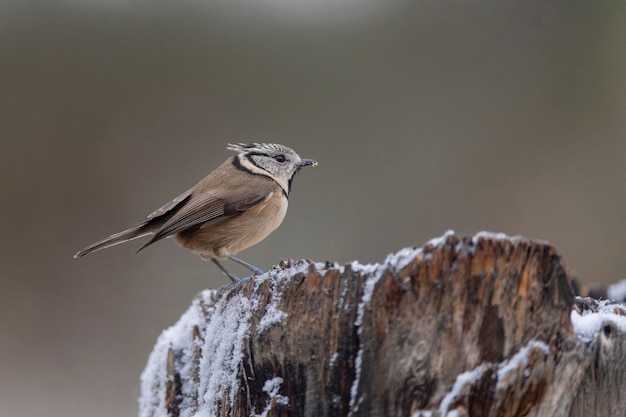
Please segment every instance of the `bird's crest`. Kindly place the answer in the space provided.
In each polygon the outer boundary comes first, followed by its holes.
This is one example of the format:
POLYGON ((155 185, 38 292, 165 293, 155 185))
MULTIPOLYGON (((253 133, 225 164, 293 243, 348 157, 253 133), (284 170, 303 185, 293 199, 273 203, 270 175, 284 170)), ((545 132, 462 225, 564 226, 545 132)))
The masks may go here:
POLYGON ((237 143, 235 144, 229 143, 226 149, 241 153, 256 152, 260 153, 277 152, 285 152, 290 149, 285 146, 280 144, 264 143, 237 143))

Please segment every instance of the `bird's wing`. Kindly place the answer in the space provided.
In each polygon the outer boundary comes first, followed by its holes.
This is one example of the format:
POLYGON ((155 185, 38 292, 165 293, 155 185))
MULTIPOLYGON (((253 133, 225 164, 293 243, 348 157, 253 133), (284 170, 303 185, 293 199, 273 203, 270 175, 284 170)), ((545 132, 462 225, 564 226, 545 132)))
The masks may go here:
POLYGON ((188 190, 181 194, 152 213, 147 216, 147 219, 150 220, 160 216, 171 210, 181 203, 188 199, 192 194, 192 189, 188 189, 188 190))
POLYGON ((212 225, 242 213, 255 207, 270 198, 273 194, 276 187, 275 183, 269 181, 253 190, 231 190, 229 194, 221 193, 219 189, 212 193, 205 192, 194 195, 170 218, 140 250, 168 236, 196 227, 201 227, 209 222, 212 225))

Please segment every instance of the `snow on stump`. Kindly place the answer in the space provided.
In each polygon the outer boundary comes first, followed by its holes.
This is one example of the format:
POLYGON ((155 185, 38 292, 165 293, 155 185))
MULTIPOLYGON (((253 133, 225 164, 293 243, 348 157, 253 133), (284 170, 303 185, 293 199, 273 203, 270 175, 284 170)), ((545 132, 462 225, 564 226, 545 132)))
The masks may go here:
POLYGON ((626 416, 626 307, 575 297, 568 274, 556 250, 546 243, 483 233, 462 240, 450 232, 420 248, 408 248, 388 256, 383 263, 373 265, 296 262, 284 262, 266 274, 222 292, 206 290, 199 295, 177 323, 160 335, 141 378, 140 417, 286 416, 408 416, 626 416))

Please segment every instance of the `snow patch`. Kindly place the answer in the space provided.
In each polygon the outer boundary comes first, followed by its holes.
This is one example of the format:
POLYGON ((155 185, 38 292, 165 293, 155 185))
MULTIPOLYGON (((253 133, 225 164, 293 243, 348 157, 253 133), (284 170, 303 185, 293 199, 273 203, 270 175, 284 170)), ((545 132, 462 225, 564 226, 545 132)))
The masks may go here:
POLYGON ((452 388, 444 397, 440 404, 439 410, 442 416, 452 417, 452 412, 448 413, 448 409, 466 384, 475 384, 482 376, 485 369, 485 365, 480 365, 472 370, 464 372, 457 376, 452 388))
POLYGON ((263 390, 265 392, 269 395, 271 399, 275 399, 277 404, 285 405, 289 405, 289 398, 278 394, 278 392, 284 380, 280 377, 276 377, 272 379, 267 381, 266 381, 264 385, 263 390))
POLYGON ((339 284, 341 285, 340 293, 338 301, 338 306, 343 306, 344 310, 345 311, 350 309, 352 307, 347 303, 345 302, 345 298, 347 294, 350 287, 348 281, 346 280, 341 280, 343 281, 339 284))
POLYGON ((287 317, 289 317, 287 313, 279 309, 276 301, 272 300, 272 301, 267 307, 265 313, 261 319, 257 327, 257 333, 261 334, 269 327, 274 324, 279 323, 287 317))
MULTIPOLYGON (((440 403, 439 410, 442 416, 449 417, 457 416, 457 410, 448 411, 450 406, 452 405, 463 389, 466 384, 475 384, 483 375, 486 369, 494 367, 494 363, 484 363, 469 371, 464 372, 457 376, 452 388, 444 397, 440 403)), ((497 364, 497 379, 499 384, 511 371, 516 370, 520 366, 527 366, 530 355, 533 349, 539 349, 548 355, 550 351, 549 347, 546 343, 539 341, 531 340, 514 355, 509 359, 497 364)))
POLYGON ((612 300, 616 300, 622 302, 626 301, 626 279, 625 279, 615 284, 609 285, 607 289, 607 297, 612 300))
POLYGON ((276 377, 272 379, 265 382, 263 387, 263 391, 267 393, 269 397, 263 412, 260 414, 252 413, 250 417, 266 417, 271 409, 273 402, 277 404, 284 405, 289 405, 289 398, 278 393, 284 380, 280 377, 276 377))
MULTIPOLYGON (((301 261, 284 270, 278 267, 261 276, 254 277, 255 287, 249 297, 229 290, 209 290, 202 292, 174 325, 162 332, 157 341, 141 377, 141 394, 139 400, 139 417, 167 417, 166 390, 172 376, 168 374, 168 355, 173 349, 175 369, 181 381, 180 410, 180 417, 215 417, 219 412, 217 404, 227 392, 231 408, 239 389, 239 365, 244 356, 245 341, 249 336, 251 315, 259 309, 260 299, 258 293, 259 286, 267 282, 276 287, 296 274, 305 273, 313 267, 320 273, 325 273, 327 269, 337 267, 336 264, 301 261), (198 351, 203 352, 198 365, 196 355, 198 351), (194 329, 197 325, 198 331, 194 338, 194 329), (190 382, 199 379, 200 385, 190 382), (197 366, 198 375, 193 374, 197 366)), ((280 291, 273 289, 271 298, 256 330, 260 333, 284 319, 288 315, 279 309, 280 291)), ((288 405, 288 398, 278 394, 282 378, 275 378, 266 382, 264 389, 269 395, 271 404, 288 405)), ((268 407, 258 416, 266 416, 269 411, 268 407)))
POLYGON ((525 239, 520 235, 510 236, 504 233, 497 233, 485 231, 481 231, 477 233, 472 237, 472 243, 475 244, 481 239, 504 240, 510 240, 512 244, 514 242, 525 239))
POLYGON ((416 258, 418 255, 422 253, 422 248, 417 248, 405 248, 395 253, 389 254, 384 261, 383 265, 388 267, 392 269, 396 273, 400 271, 416 258))
POLYGON ((300 273, 307 274, 311 266, 319 274, 323 276, 329 269, 338 270, 340 274, 344 272, 344 267, 335 262, 314 262, 307 260, 300 260, 295 262, 294 262, 292 266, 284 269, 277 265, 265 274, 256 277, 256 281, 260 283, 264 281, 267 278, 271 279, 277 282, 283 282, 289 280, 293 276, 300 273))
POLYGON ((264 332, 269 327, 284 320, 288 315, 287 313, 279 309, 278 305, 281 299, 281 293, 274 287, 271 292, 271 298, 269 303, 267 304, 264 315, 262 317, 257 326, 257 333, 260 334, 264 332))
POLYGON ((261 284, 267 279, 271 279, 276 282, 281 282, 299 273, 306 273, 310 267, 312 263, 304 260, 300 260, 293 263, 293 265, 289 267, 284 269, 278 265, 276 265, 270 270, 264 274, 259 276, 255 276, 255 283, 261 284))
POLYGON ((617 308, 626 314, 626 306, 613 303, 608 300, 598 301, 597 311, 592 311, 586 310, 581 314, 574 310, 570 313, 570 317, 574 331, 579 339, 584 343, 589 344, 597 338, 604 324, 608 322, 612 323, 622 332, 626 332, 626 316, 614 313, 617 308))
POLYGON ((380 266, 380 264, 379 263, 371 264, 360 264, 358 261, 354 261, 350 263, 351 269, 355 272, 359 272, 362 274, 374 274, 380 266))
POLYGON ((218 301, 206 331, 205 341, 201 351, 205 353, 201 359, 199 368, 200 376, 199 398, 200 402, 198 416, 216 416, 218 412, 216 401, 228 390, 231 407, 239 387, 238 373, 240 361, 243 357, 243 344, 250 327, 249 320, 253 312, 258 307, 258 299, 252 299, 236 294, 229 299, 225 295, 218 301))
MULTIPOLYGON (((175 359, 178 371, 182 380, 191 380, 193 376, 193 356, 198 340, 193 337, 193 327, 198 326, 201 338, 204 333, 203 325, 204 321, 201 303, 208 310, 209 314, 216 308, 212 300, 216 292, 212 290, 206 290, 197 298, 193 300, 191 305, 175 324, 161 333, 149 358, 146 366, 141 376, 141 390, 142 394, 139 399, 139 417, 153 416, 157 417, 166 416, 166 397, 165 392, 168 380, 167 369, 166 365, 170 348, 178 355, 175 359)), ((194 394, 192 384, 183 384, 181 395, 181 417, 190 417, 194 394)))
POLYGON ((440 246, 446 243, 447 238, 455 235, 455 231, 453 230, 448 230, 442 236, 433 238, 428 241, 424 246, 440 246))
POLYGON ((352 416, 358 393, 358 388, 360 380, 362 364, 363 348, 360 348, 357 354, 355 361, 355 367, 356 373, 355 378, 351 387, 350 394, 350 400, 349 405, 350 411, 348 414, 349 417, 352 416))
MULTIPOLYGON (((362 326, 365 309, 370 305, 375 287, 376 283, 380 280, 385 269, 385 266, 389 265, 386 260, 384 265, 370 265, 362 266, 355 262, 351 263, 351 268, 355 271, 362 271, 369 274, 363 287, 363 292, 360 303, 357 307, 357 316, 355 320, 354 325, 358 327, 357 333, 360 337, 362 333, 362 326)), ((355 378, 351 387, 350 394, 351 395, 349 404, 350 410, 348 416, 352 415, 357 399, 358 389, 360 381, 363 356, 363 347, 361 346, 355 359, 355 378)))
POLYGON ((532 340, 523 347, 512 357, 499 365, 497 373, 497 377, 499 382, 503 380, 510 372, 515 370, 522 366, 527 366, 530 355, 533 349, 541 349, 546 355, 550 353, 549 347, 546 343, 539 341, 532 340))
POLYGON ((359 327, 359 335, 361 331, 360 327, 362 323, 366 307, 368 307, 371 302, 376 283, 379 281, 382 276, 382 270, 378 271, 380 272, 369 275, 363 287, 363 292, 361 300, 357 308, 357 317, 354 323, 355 326, 359 327))

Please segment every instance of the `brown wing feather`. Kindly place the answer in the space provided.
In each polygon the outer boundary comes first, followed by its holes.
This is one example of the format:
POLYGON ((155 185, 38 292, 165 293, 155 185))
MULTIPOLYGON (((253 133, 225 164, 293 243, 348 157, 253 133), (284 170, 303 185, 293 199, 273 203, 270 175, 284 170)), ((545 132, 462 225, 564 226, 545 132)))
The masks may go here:
POLYGON ((188 189, 188 190, 181 194, 152 213, 147 216, 147 219, 152 219, 161 216, 187 199, 192 195, 192 189, 188 189))
POLYGON ((156 232, 153 240, 157 240, 189 228, 215 219, 225 214, 225 201, 209 195, 200 195, 192 199, 184 206, 156 232))
POLYGON ((272 196, 276 185, 273 181, 263 181, 263 186, 252 190, 241 190, 235 191, 231 189, 228 196, 218 197, 219 189, 214 193, 202 193, 191 197, 155 234, 139 251, 152 244, 164 238, 195 227, 200 227, 208 223, 212 225, 233 217, 258 205, 272 196))

